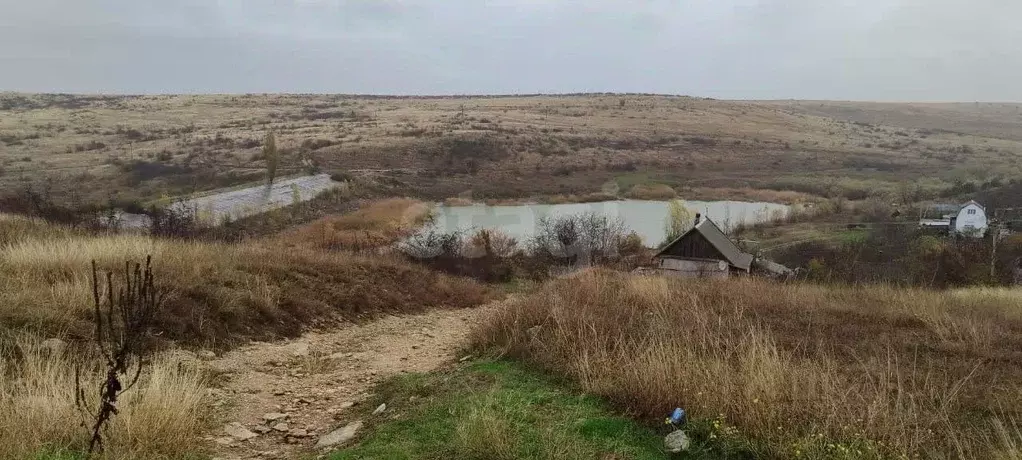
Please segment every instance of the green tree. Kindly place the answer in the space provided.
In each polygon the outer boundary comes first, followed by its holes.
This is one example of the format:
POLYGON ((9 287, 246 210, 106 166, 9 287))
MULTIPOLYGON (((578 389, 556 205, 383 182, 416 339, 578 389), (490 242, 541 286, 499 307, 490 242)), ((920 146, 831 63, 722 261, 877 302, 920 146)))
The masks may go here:
POLYGON ((666 242, 672 241, 686 232, 694 226, 694 213, 688 208, 683 200, 675 199, 668 202, 668 214, 665 219, 664 225, 666 242))
POLYGON ((277 149, 275 143, 275 137, 272 131, 267 133, 263 148, 263 153, 266 163, 268 184, 272 184, 275 178, 279 160, 277 149))

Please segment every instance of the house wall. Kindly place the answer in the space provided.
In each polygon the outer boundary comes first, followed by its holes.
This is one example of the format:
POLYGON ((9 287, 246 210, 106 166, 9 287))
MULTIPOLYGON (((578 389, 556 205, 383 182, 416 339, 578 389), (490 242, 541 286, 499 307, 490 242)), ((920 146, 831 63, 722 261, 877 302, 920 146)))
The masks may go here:
POLYGON ((676 276, 696 278, 702 277, 725 278, 729 277, 729 267, 725 262, 723 270, 719 260, 686 259, 668 258, 660 258, 658 266, 662 272, 668 274, 676 276))
POLYGON ((664 255, 687 258, 708 259, 724 259, 725 257, 698 231, 693 231, 688 233, 664 251, 664 255))
POLYGON ((985 234, 988 224, 984 209, 976 204, 969 204, 960 210, 954 222, 954 231, 958 233, 967 234, 975 232, 979 235, 985 234))

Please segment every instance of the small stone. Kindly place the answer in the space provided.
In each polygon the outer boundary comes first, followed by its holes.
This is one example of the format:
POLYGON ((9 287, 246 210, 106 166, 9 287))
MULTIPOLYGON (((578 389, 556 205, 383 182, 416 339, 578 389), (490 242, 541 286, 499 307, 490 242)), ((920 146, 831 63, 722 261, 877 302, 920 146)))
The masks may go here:
POLYGON ((676 430, 667 435, 664 439, 665 446, 671 453, 677 453, 688 449, 690 445, 690 440, 685 432, 681 430, 676 430))
POLYGON ((411 349, 418 349, 421 347, 418 345, 412 345, 411 349))
POLYGON ((373 376, 377 375, 377 371, 375 370, 371 370, 370 373, 370 375, 374 375, 373 376))
POLYGON ((220 445, 227 446, 232 445, 235 441, 235 439, 230 437, 221 437, 215 439, 215 442, 220 445))
POLYGON ((272 429, 279 432, 287 432, 289 431, 289 427, 287 423, 285 423, 281 422, 274 425, 273 425, 272 429))
POLYGON ((288 416, 287 414, 278 412, 265 413, 262 418, 266 422, 275 422, 287 418, 288 416))
POLYGON ((354 438, 363 425, 363 421, 355 421, 350 423, 342 428, 333 431, 321 437, 317 442, 315 446, 318 450, 320 448, 330 447, 343 444, 354 438))
POLYGON ((203 350, 199 352, 198 351, 197 355, 199 358, 207 360, 215 359, 216 358, 216 354, 212 351, 208 350, 203 350))
POLYGON ((224 428, 224 432, 231 437, 242 441, 254 438, 258 436, 257 434, 247 429, 245 426, 238 422, 233 422, 228 424, 224 428))
POLYGON ((273 431, 269 427, 262 425, 260 425, 253 428, 254 431, 260 434, 265 434, 271 431, 273 431))
POLYGON ((286 391, 282 390, 275 390, 273 393, 274 396, 282 396, 286 394, 286 391))
POLYGON ((346 401, 341 403, 338 407, 341 409, 347 409, 352 407, 357 404, 356 403, 352 401, 346 401))
POLYGON ((309 436, 307 430, 299 428, 295 428, 295 429, 290 430, 287 435, 290 437, 303 438, 309 436))
POLYGON ((385 411, 386 411, 387 407, 386 403, 382 403, 373 411, 372 415, 377 415, 381 414, 385 411))
POLYGON ((310 348, 308 343, 297 343, 292 345, 290 351, 293 356, 298 357, 304 357, 310 355, 310 348))

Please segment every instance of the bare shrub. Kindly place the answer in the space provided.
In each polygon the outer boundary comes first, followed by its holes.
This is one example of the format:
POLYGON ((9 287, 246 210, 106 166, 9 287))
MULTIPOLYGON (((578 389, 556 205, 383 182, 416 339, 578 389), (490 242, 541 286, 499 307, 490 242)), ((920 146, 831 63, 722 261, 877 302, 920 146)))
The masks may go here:
POLYGON ((544 216, 537 223, 537 230, 532 242, 532 252, 562 259, 569 265, 596 265, 615 260, 619 257, 619 245, 625 235, 625 225, 620 218, 612 218, 592 212, 588 212, 576 215, 554 217, 544 216))

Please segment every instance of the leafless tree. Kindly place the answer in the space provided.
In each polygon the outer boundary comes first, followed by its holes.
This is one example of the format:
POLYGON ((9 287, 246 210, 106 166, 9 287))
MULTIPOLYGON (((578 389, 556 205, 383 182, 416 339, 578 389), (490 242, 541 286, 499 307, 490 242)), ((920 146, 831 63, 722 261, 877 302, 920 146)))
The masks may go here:
POLYGON ((625 235, 625 227, 623 221, 595 213, 588 212, 583 214, 555 217, 543 217, 539 219, 533 243, 533 252, 543 252, 563 259, 569 264, 579 264, 588 265, 599 264, 617 258, 618 248, 625 235))

